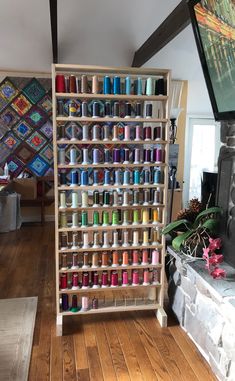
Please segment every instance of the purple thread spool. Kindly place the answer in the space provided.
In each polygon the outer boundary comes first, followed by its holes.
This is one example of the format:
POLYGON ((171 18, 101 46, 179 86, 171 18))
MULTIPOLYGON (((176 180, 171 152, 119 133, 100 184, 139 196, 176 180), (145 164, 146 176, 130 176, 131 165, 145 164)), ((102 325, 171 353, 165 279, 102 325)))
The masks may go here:
POLYGON ((151 150, 149 149, 145 149, 144 152, 144 163, 150 163, 151 161, 151 150))
POLYGON ((63 311, 67 311, 69 309, 68 294, 62 294, 62 309, 63 311))
POLYGON ((152 128, 149 126, 145 127, 144 128, 144 140, 148 140, 147 141, 151 140, 151 136, 152 128))
POLYGON ((113 151, 113 163, 116 164, 120 163, 120 150, 119 148, 115 148, 113 151))
POLYGON ((161 126, 156 126, 154 129, 154 140, 160 140, 161 138, 161 126))

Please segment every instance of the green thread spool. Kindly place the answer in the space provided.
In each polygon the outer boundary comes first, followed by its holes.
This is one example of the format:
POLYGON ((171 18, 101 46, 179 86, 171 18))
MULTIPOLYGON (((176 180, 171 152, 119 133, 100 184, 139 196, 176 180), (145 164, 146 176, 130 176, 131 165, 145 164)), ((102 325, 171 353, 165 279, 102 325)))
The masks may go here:
POLYGON ((113 211, 112 214, 112 225, 119 225, 119 215, 118 211, 113 211))
POLYGON ((133 224, 139 224, 139 210, 134 210, 133 213, 133 224))
POLYGON ((88 227, 88 213, 85 211, 84 210, 81 214, 81 225, 86 227, 87 225, 88 227))
POLYGON ((63 228, 67 227, 67 217, 66 213, 61 213, 60 222, 61 227, 63 228))
POLYGON ((106 206, 110 205, 110 193, 107 191, 103 191, 103 205, 107 205, 106 206))
POLYGON ((128 225, 129 223, 129 211, 128 210, 124 210, 123 215, 123 225, 128 225))
POLYGON ((98 211, 94 211, 93 216, 93 224, 94 226, 98 226, 100 224, 99 221, 99 212, 98 211))
POLYGON ((109 225, 109 212, 107 211, 103 211, 102 216, 103 225, 105 226, 109 225))

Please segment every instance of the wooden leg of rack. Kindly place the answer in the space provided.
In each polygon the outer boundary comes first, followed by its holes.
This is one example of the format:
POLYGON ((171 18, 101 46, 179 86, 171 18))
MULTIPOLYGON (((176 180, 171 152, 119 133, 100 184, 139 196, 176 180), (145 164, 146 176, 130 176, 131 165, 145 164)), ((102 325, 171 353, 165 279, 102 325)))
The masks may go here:
POLYGON ((63 332, 63 316, 61 315, 57 315, 56 322, 56 335, 58 336, 62 336, 63 332))
POLYGON ((162 307, 159 307, 156 313, 156 316, 162 328, 163 327, 167 327, 167 315, 162 307))

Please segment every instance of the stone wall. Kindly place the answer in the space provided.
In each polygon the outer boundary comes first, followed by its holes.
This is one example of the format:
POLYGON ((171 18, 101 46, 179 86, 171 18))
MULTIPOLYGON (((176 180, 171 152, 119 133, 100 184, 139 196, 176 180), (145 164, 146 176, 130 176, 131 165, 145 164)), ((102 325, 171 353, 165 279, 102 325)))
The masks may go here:
POLYGON ((226 280, 215 280, 210 276, 205 268, 205 262, 201 260, 189 263, 185 261, 185 257, 169 248, 168 251, 173 258, 170 265, 170 275, 168 292, 171 305, 174 312, 180 324, 197 346, 200 351, 210 365, 217 378, 222 381, 235 381, 235 269, 226 264, 222 267, 227 271, 227 276, 226 280))

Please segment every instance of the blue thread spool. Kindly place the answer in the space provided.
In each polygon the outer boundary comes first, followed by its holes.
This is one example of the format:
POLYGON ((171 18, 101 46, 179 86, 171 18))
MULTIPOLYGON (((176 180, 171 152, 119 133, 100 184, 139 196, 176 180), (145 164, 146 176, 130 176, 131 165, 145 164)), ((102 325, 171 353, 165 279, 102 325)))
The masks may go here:
POLYGON ((130 77, 126 77, 125 80, 125 91, 126 95, 130 95, 131 93, 131 81, 130 77))
POLYGON ((87 117, 88 115, 88 105, 86 101, 85 101, 83 102, 82 103, 82 117, 87 117))
POLYGON ((135 171, 134 169, 134 185, 136 185, 140 184, 140 172, 137 168, 135 171))
POLYGON ((142 95, 142 81, 141 77, 138 77, 137 82, 137 95, 142 95))
POLYGON ((123 181, 123 185, 129 185, 130 183, 130 172, 127 170, 124 171, 123 181))
POLYGON ((71 186, 79 185, 78 184, 78 171, 75 170, 71 172, 71 186))
POLYGON ((99 171, 98 170, 94 170, 93 173, 93 185, 98 185, 99 183, 99 171))
POLYGON ((121 185, 121 175, 122 173, 120 169, 116 169, 114 173, 115 185, 121 185))
POLYGON ((113 86, 113 94, 115 94, 116 95, 121 93, 120 86, 120 77, 116 76, 114 77, 113 86))
POLYGON ((81 173, 81 185, 86 186, 88 185, 88 171, 84 171, 84 169, 81 173))
POLYGON ((96 117, 100 117, 100 104, 98 102, 94 102, 92 106, 93 114, 92 112, 92 117, 94 118, 96 117))
POLYGON ((99 164, 99 155, 100 157, 99 149, 95 148, 93 150, 93 164, 99 164))
POLYGON ((60 185, 67 185, 66 172, 61 172, 60 175, 60 185))
POLYGON ((144 170, 144 184, 149 184, 150 182, 150 171, 148 170, 144 170))
POLYGON ((103 82, 103 93, 106 94, 111 94, 111 81, 109 76, 105 76, 103 82))
POLYGON ((160 169, 155 169, 154 172, 154 184, 158 184, 161 183, 161 173, 160 169))
POLYGON ((105 102, 105 108, 104 106, 105 113, 105 117, 110 117, 111 115, 111 103, 109 102, 105 102))
POLYGON ((110 171, 106 169, 104 172, 104 185, 110 185, 110 171))
POLYGON ((109 164, 110 162, 110 150, 106 148, 104 150, 104 163, 107 164, 105 163, 109 164))

